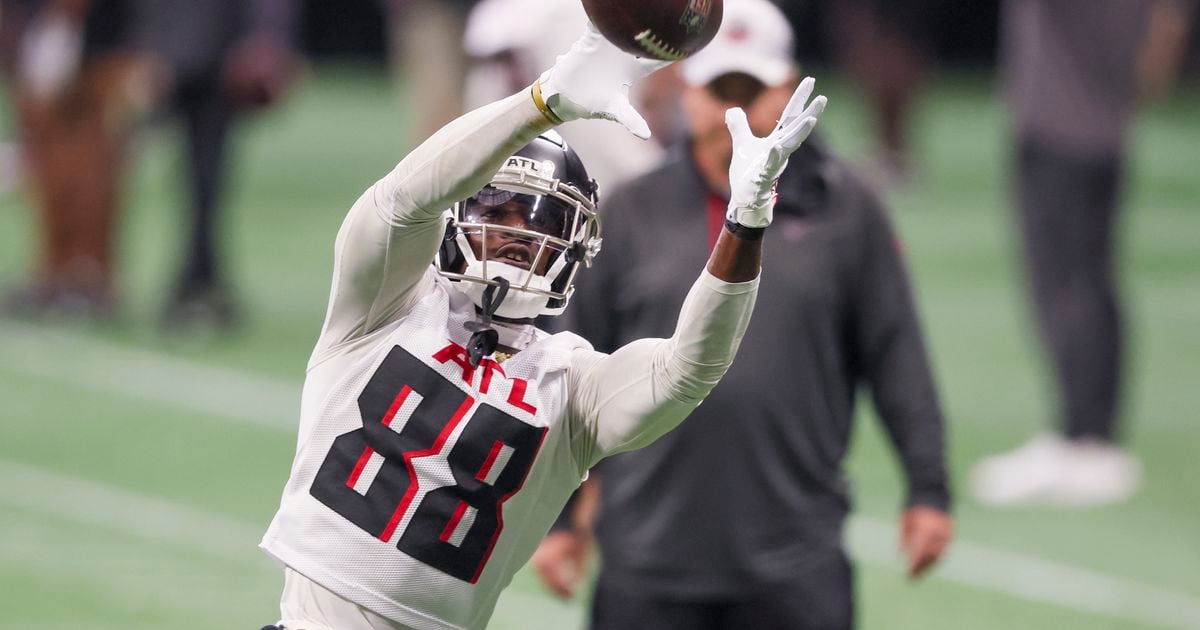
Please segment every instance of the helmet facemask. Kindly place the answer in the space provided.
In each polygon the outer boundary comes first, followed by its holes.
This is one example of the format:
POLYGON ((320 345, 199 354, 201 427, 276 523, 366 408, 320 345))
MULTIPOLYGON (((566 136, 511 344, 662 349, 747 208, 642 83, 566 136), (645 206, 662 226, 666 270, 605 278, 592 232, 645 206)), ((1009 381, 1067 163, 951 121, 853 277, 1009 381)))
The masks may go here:
POLYGON ((586 193, 575 185, 555 177, 556 164, 549 160, 540 162, 517 155, 509 158, 487 187, 448 210, 446 240, 438 260, 439 273, 450 279, 480 307, 489 302, 483 295, 488 287, 507 283, 506 295, 489 315, 517 320, 562 313, 573 291, 573 283, 581 264, 588 267, 600 248, 600 226, 595 204, 594 183, 588 181, 586 193))

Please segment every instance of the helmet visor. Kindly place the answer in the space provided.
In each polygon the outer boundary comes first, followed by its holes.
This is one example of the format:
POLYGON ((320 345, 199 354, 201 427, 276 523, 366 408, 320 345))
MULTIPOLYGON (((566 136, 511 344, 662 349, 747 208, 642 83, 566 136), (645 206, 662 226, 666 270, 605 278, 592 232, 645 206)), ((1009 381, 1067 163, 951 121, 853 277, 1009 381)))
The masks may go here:
POLYGON ((522 193, 503 189, 488 185, 463 204, 462 219, 465 223, 486 224, 528 230, 557 239, 570 240, 575 229, 578 211, 576 206, 556 196, 522 193))

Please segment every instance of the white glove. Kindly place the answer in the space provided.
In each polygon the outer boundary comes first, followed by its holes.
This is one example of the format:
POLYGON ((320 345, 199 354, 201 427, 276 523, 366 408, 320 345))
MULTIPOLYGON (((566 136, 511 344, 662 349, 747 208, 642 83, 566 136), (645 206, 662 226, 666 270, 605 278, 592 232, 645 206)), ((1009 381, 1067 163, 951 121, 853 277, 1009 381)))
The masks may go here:
POLYGON ((618 122, 639 138, 648 139, 651 134, 646 122, 629 101, 629 90, 632 84, 671 62, 639 58, 623 51, 605 39, 589 21, 585 34, 571 46, 569 51, 557 58, 553 67, 542 75, 535 89, 540 89, 541 98, 555 118, 563 122, 580 119, 604 119, 618 122))
POLYGON ((733 154, 730 170, 730 200, 726 218, 748 228, 764 228, 772 223, 776 182, 787 165, 790 156, 810 134, 827 102, 825 96, 818 96, 805 108, 814 86, 815 80, 809 76, 802 81, 790 100, 774 130, 767 137, 757 138, 750 129, 746 114, 741 108, 733 108, 726 111, 726 122, 733 139, 733 154))

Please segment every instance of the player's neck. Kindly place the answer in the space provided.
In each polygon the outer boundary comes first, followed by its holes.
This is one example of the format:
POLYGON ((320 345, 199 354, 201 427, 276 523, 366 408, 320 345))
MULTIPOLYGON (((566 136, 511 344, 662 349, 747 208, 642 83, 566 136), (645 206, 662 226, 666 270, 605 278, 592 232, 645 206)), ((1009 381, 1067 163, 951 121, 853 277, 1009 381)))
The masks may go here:
POLYGON ((536 329, 533 325, 533 319, 523 319, 521 320, 493 320, 492 325, 499 335, 498 349, 511 354, 524 349, 536 339, 536 329))

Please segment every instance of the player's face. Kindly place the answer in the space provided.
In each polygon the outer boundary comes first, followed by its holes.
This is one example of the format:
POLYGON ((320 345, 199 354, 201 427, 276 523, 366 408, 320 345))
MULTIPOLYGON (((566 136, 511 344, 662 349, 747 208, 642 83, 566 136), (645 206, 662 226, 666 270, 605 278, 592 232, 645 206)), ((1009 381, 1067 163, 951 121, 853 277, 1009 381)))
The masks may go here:
POLYGON ((745 73, 730 73, 721 76, 704 86, 691 87, 684 93, 683 107, 691 135, 698 149, 710 153, 717 162, 728 165, 732 158, 732 140, 725 122, 726 109, 739 106, 745 110, 751 130, 759 137, 765 136, 773 130, 795 87, 790 81, 777 86, 767 86, 745 73))
MULTIPOLYGON (((488 187, 466 201, 463 219, 469 223, 477 223, 522 229, 563 239, 573 227, 574 208, 555 197, 519 194, 488 187)), ((543 276, 560 251, 552 245, 547 245, 547 250, 539 259, 538 254, 542 247, 542 240, 502 230, 488 230, 486 244, 479 229, 467 229, 466 236, 477 259, 481 259, 485 246, 490 260, 498 260, 527 270, 536 263, 535 272, 543 276)))

